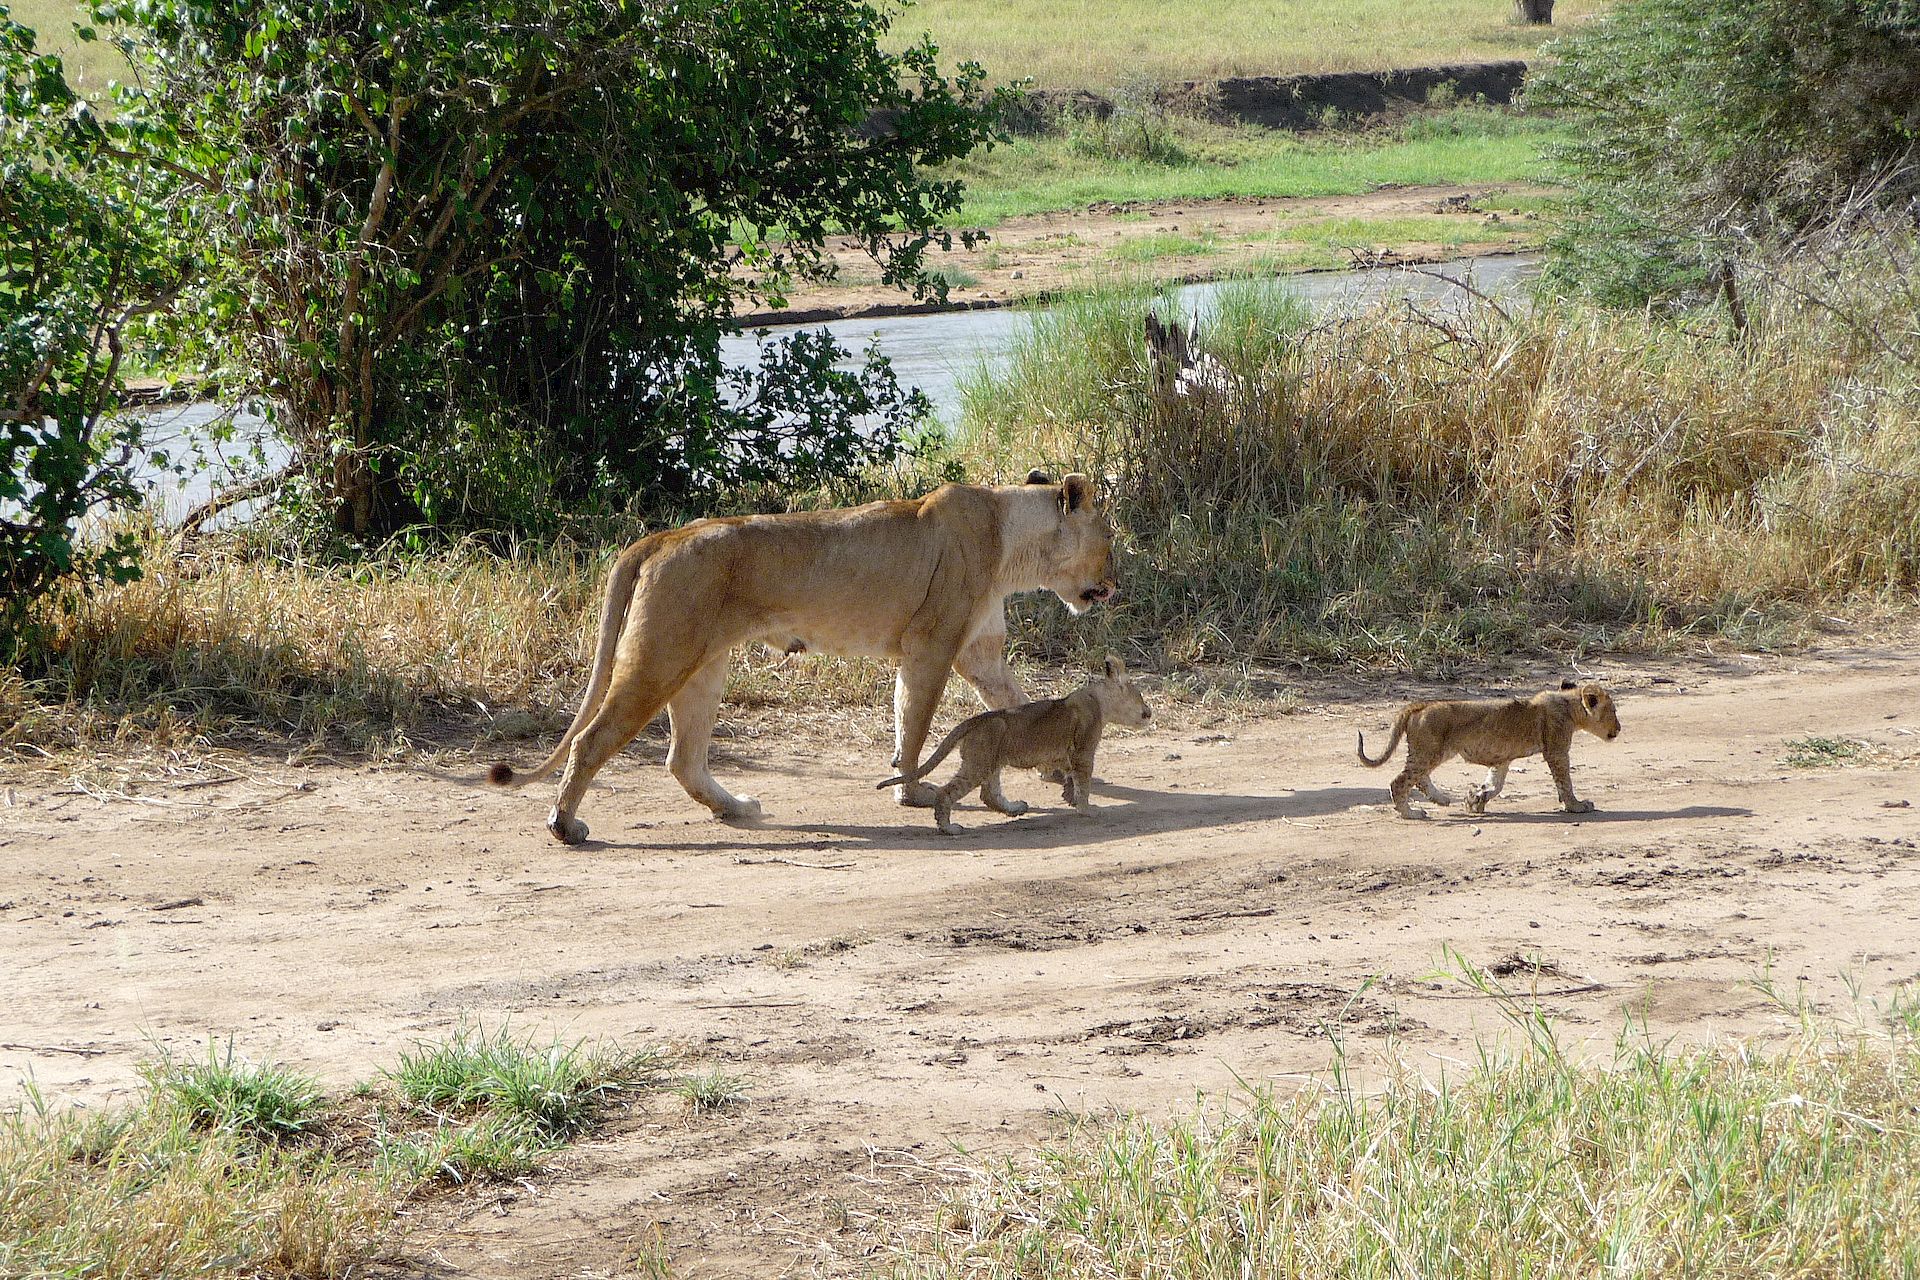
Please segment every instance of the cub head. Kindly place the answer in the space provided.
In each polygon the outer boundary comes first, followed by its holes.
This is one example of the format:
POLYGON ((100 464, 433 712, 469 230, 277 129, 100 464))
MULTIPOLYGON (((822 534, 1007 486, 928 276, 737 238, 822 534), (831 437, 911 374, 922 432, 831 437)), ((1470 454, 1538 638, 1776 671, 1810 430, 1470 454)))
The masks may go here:
POLYGON ((1611 742, 1619 736, 1621 728, 1614 702, 1609 692, 1597 683, 1580 684, 1570 680, 1562 680, 1562 690, 1577 693, 1573 705, 1576 726, 1611 742))
POLYGON ((1100 673, 1089 684, 1101 706, 1102 713, 1109 722, 1129 727, 1142 727, 1151 720, 1152 712, 1136 687, 1126 679, 1126 669, 1123 661, 1116 656, 1108 656, 1100 673))
POLYGON ((1083 614, 1097 604, 1113 600, 1118 590, 1113 562, 1114 530, 1105 512, 1095 502, 1092 480, 1077 473, 1067 475, 1056 487, 1057 527, 1043 551, 1042 575, 1047 585, 1074 614, 1083 614))

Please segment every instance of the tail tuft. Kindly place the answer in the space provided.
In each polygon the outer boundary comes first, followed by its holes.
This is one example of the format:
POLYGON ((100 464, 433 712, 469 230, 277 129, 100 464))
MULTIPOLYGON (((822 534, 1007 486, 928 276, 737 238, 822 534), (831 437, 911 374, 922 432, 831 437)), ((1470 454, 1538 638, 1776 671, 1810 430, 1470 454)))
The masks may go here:
POLYGON ((514 769, 505 762, 496 762, 489 767, 487 774, 487 779, 490 784, 497 786, 507 786, 513 782, 515 775, 514 769))

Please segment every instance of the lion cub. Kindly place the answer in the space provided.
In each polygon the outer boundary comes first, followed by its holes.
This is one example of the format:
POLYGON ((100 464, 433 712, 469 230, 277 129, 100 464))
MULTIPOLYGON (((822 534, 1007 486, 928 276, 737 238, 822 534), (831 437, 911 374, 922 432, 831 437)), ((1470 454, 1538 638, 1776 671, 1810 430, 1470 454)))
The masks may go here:
POLYGON ((1487 802, 1501 793, 1511 761, 1542 753, 1553 776, 1563 808, 1570 813, 1592 812, 1595 804, 1575 797, 1570 778, 1569 747, 1576 728, 1610 741, 1618 737, 1621 728, 1610 693, 1598 684, 1564 681, 1560 691, 1544 691, 1528 699, 1422 702, 1409 705, 1396 716, 1388 745, 1378 759, 1367 756, 1362 732, 1357 749, 1362 762, 1372 768, 1386 763, 1403 737, 1407 740, 1406 764, 1389 786, 1393 802, 1401 818, 1426 818, 1426 812, 1409 807, 1408 796, 1417 787, 1438 804, 1452 804, 1454 797, 1430 781, 1433 769, 1455 756, 1489 768, 1484 783, 1470 790, 1465 804, 1470 813, 1484 813, 1487 802))
POLYGON ((1005 767, 1057 770, 1064 774, 1063 797, 1083 814, 1089 812, 1091 779, 1096 750, 1107 721, 1143 727, 1152 714, 1138 690, 1125 679, 1125 664, 1117 657, 1108 657, 1102 674, 1067 696, 977 714, 956 726, 921 766, 877 784, 881 788, 920 780, 958 745, 962 764, 955 777, 935 792, 935 818, 940 831, 951 836, 962 830, 950 820, 953 803, 978 787, 985 805, 1000 813, 1015 817, 1027 811, 1026 803, 1009 800, 1001 790, 1000 775, 1005 767))

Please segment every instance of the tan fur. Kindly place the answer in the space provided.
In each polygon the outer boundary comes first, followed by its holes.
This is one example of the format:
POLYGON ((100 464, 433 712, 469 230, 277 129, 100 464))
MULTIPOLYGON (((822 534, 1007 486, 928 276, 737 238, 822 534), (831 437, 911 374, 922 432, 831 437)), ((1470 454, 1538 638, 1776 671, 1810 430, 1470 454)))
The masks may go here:
POLYGON ((1489 768, 1485 781, 1470 791, 1465 805, 1471 813, 1484 813, 1487 802, 1501 792, 1511 761, 1541 753, 1552 773, 1563 809, 1573 813, 1593 812, 1592 802, 1576 798, 1571 784, 1569 754, 1573 732, 1583 730, 1610 741, 1621 733, 1613 698, 1602 685, 1566 682, 1559 691, 1544 691, 1529 699, 1421 702, 1409 705, 1396 716, 1388 745, 1377 759, 1366 755, 1363 733, 1357 746, 1361 762, 1373 768, 1387 762, 1404 736, 1407 743, 1406 764, 1389 788, 1396 810, 1404 818, 1425 818, 1425 812, 1411 808, 1407 800, 1416 787, 1440 805, 1452 804, 1454 798, 1431 781, 1432 770, 1455 756, 1489 768))
POLYGON ((979 713, 955 727, 922 765, 880 783, 880 787, 920 781, 958 745, 962 764, 953 779, 935 792, 935 820, 942 833, 956 835, 962 830, 950 820, 952 805, 978 787, 988 808, 1015 817, 1027 811, 1026 803, 1008 800, 1001 789, 1001 771, 1007 768, 1058 770, 1063 777, 1063 798, 1084 814, 1090 812, 1090 788, 1095 755, 1107 721, 1142 727, 1152 714, 1136 688, 1126 680, 1124 662, 1109 656, 1103 674, 1067 696, 979 713))
MULTIPOLYGON (((525 775, 499 763, 487 775, 495 785, 517 786, 545 777, 565 762, 561 788, 547 827, 563 843, 577 843, 587 835, 575 812, 592 776, 665 706, 673 726, 668 766, 689 794, 725 819, 756 816, 757 801, 728 793, 708 773, 708 748, 731 649, 756 640, 778 649, 897 659, 895 768, 913 770, 949 672, 957 670, 992 708, 1010 707, 1025 699, 1006 662, 1004 600, 1016 592, 1050 588, 1077 614, 1113 595, 1112 529, 1085 476, 1071 475, 1054 485, 1035 472, 1024 486, 948 485, 920 498, 837 510, 704 520, 643 539, 624 550, 608 579, 593 672, 576 717, 552 755, 525 775)), ((932 787, 909 782, 896 794, 903 803, 932 804, 932 787)))

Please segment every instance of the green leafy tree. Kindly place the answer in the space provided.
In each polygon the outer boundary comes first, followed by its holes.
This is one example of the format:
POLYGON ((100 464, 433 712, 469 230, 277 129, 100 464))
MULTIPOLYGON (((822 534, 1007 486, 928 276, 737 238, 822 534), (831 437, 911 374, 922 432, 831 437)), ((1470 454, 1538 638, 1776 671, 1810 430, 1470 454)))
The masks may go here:
POLYGON ((204 190, 199 231, 210 270, 229 273, 202 308, 277 404, 302 476, 351 534, 377 534, 422 518, 450 524, 534 525, 563 505, 677 501, 748 475, 800 476, 852 465, 889 446, 916 403, 881 381, 834 379, 816 347, 774 355, 779 375, 809 377, 840 419, 879 413, 879 432, 797 436, 791 416, 762 431, 738 413, 716 345, 743 301, 775 302, 790 279, 822 270, 828 235, 861 241, 893 283, 925 290, 921 260, 961 195, 957 182, 928 179, 925 167, 970 152, 993 128, 977 67, 945 77, 929 44, 885 52, 886 14, 856 0, 96 0, 96 14, 120 33, 144 88, 120 105, 131 130, 196 176, 204 190))
POLYGON ((173 251, 180 183, 168 169, 122 153, 112 133, 71 90, 58 57, 37 51, 34 34, 0 6, 0 653, 12 658, 39 604, 62 587, 131 578, 138 568, 131 536, 83 535, 81 524, 88 515, 134 504, 143 496, 133 476, 140 449, 139 421, 118 413, 123 357, 146 319, 163 309, 182 286, 184 256, 173 251))
POLYGON ((1572 215, 1554 247, 1553 272, 1564 281, 1612 302, 1635 303, 1700 287, 1746 242, 1806 231, 1865 201, 1908 200, 1917 189, 1909 163, 1920 128, 1920 5, 1911 0, 1628 0, 1582 31, 1551 46, 1555 60, 1529 83, 1528 103, 1570 115, 1576 140, 1559 152, 1576 188, 1572 215))

